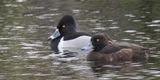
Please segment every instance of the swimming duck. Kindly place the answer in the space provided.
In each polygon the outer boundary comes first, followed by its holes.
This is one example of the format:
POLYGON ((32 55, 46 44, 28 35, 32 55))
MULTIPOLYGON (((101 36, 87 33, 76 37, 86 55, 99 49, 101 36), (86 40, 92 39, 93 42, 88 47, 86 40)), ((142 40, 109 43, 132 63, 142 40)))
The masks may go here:
POLYGON ((51 49, 55 51, 63 52, 65 50, 70 50, 68 51, 75 49, 80 49, 88 43, 89 43, 91 38, 90 34, 82 32, 77 32, 76 27, 76 23, 74 18, 70 15, 66 15, 62 17, 57 26, 57 28, 53 34, 49 37, 51 49))
POLYGON ((108 37, 107 37, 103 34, 96 34, 98 35, 94 35, 91 39, 90 44, 89 44, 86 46, 82 48, 82 50, 93 49, 88 55, 87 58, 87 60, 92 61, 107 63, 108 64, 117 62, 121 61, 125 61, 142 60, 146 60, 148 57, 149 49, 147 48, 142 47, 144 46, 140 46, 136 44, 124 42, 119 42, 113 41, 108 37))

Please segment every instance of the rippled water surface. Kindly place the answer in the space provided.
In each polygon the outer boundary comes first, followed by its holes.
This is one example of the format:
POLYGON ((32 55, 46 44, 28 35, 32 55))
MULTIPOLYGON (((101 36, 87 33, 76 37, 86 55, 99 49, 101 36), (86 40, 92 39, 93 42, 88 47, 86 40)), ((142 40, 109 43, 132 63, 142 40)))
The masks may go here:
POLYGON ((0 0, 0 80, 159 80, 160 78, 160 0, 0 0), (136 43, 148 47, 152 50, 148 62, 144 63, 125 63, 114 66, 112 65, 106 65, 100 69, 93 69, 88 63, 85 59, 85 55, 81 55, 80 57, 62 58, 52 57, 54 56, 54 52, 50 50, 50 48, 47 39, 50 34, 54 31, 59 19, 65 14, 69 14, 74 16, 76 20, 79 31, 84 31, 92 33, 101 32, 107 32, 114 39, 121 41, 126 41, 136 43))

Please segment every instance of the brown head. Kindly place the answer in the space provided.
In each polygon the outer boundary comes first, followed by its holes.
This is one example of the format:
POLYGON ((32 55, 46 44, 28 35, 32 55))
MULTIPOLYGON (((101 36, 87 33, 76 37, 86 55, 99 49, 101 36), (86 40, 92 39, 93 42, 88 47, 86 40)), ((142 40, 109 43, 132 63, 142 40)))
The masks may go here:
POLYGON ((109 38, 108 38, 103 34, 98 34, 94 35, 91 39, 91 42, 93 46, 94 51, 98 51, 102 50, 105 46, 110 46, 111 45, 110 41, 111 42, 109 38))

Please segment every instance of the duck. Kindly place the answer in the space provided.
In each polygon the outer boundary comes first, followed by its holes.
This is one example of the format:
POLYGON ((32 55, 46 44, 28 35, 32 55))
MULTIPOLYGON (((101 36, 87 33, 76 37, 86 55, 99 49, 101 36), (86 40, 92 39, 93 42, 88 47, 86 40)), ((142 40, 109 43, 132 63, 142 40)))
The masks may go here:
POLYGON ((76 23, 74 18, 72 18, 74 17, 70 15, 66 15, 62 17, 59 22, 56 28, 56 29, 48 39, 50 41, 50 45, 51 49, 57 52, 58 50, 58 52, 62 52, 68 50, 66 51, 71 51, 75 49, 78 49, 79 50, 88 43, 90 42, 91 37, 89 33, 82 32, 78 32, 77 29, 76 23))
POLYGON ((92 49, 87 56, 87 60, 89 61, 100 62, 106 64, 112 64, 120 62, 131 61, 146 60, 148 59, 149 49, 144 47, 137 44, 130 43, 126 42, 122 42, 114 41, 109 37, 104 34, 95 34, 97 35, 93 35, 89 44, 86 45, 88 46, 83 47, 82 50, 87 50, 92 49))

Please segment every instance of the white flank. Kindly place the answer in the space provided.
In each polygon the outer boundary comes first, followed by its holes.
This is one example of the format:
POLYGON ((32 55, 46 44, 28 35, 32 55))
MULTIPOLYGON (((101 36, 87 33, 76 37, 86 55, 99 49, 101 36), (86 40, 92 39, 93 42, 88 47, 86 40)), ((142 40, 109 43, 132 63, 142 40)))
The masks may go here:
POLYGON ((58 48, 60 52, 64 52, 62 51, 67 50, 72 51, 74 49, 80 49, 89 43, 91 38, 90 36, 83 36, 70 40, 64 41, 64 37, 62 37, 59 43, 58 48))

